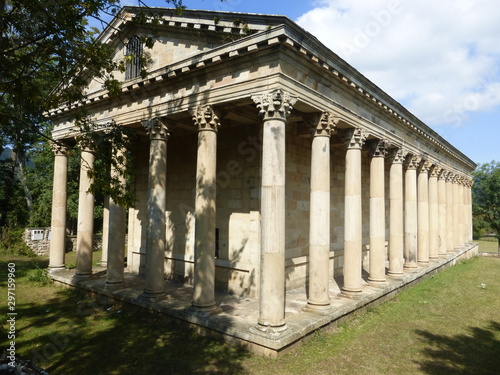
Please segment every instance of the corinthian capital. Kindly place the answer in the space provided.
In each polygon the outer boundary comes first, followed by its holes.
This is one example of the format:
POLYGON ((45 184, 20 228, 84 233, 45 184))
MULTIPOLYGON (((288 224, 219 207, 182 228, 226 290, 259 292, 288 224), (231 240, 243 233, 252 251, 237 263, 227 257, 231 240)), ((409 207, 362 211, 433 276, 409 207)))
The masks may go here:
POLYGON ((446 180, 447 176, 449 172, 449 171, 443 168, 442 168, 438 176, 439 179, 442 180, 446 180))
POLYGON ((449 171, 447 174, 446 178, 446 182, 450 182, 451 183, 454 181, 455 175, 453 172, 449 171))
POLYGON ((396 164, 400 164, 404 163, 404 161, 408 153, 404 148, 396 148, 398 149, 394 149, 390 152, 390 156, 392 163, 396 164))
POLYGON ((62 156, 67 155, 68 150, 68 146, 60 142, 52 142, 51 145, 52 152, 57 156, 62 156))
POLYGON ((420 173, 429 173, 430 170, 432 166, 432 163, 426 160, 423 160, 420 166, 420 173))
POLYGON ((381 140, 377 140, 370 143, 370 156, 373 157, 383 157, 387 156, 389 148, 389 143, 388 141, 384 139, 379 139, 381 140))
POLYGON ((165 122, 159 118, 153 118, 151 119, 142 121, 143 126, 147 131, 149 135, 151 140, 167 140, 170 134, 169 129, 165 122))
POLYGON ((368 133, 364 130, 360 128, 353 128, 345 131, 344 136, 344 143, 347 149, 361 149, 363 146, 368 136, 368 133))
POLYGON ((436 179, 439 175, 442 169, 440 166, 436 165, 435 165, 431 168, 430 173, 430 177, 435 177, 436 179))
POLYGON ((418 155, 412 155, 408 160, 407 165, 407 169, 417 169, 422 159, 422 157, 418 155))
POLYGON ((310 125, 312 132, 313 136, 325 136, 329 137, 334 129, 339 120, 339 119, 329 112, 316 113, 308 114, 304 116, 304 120, 309 127, 310 125))
POLYGON ((285 92, 280 89, 276 89, 262 94, 252 96, 252 99, 256 105, 259 111, 259 115, 263 117, 264 120, 278 119, 285 120, 289 115, 293 107, 297 100, 298 99, 287 92, 285 92))
POLYGON ((197 126, 199 131, 207 130, 216 132, 220 126, 220 119, 218 113, 214 110, 212 106, 208 105, 199 106, 192 111, 193 117, 192 117, 194 122, 197 126))

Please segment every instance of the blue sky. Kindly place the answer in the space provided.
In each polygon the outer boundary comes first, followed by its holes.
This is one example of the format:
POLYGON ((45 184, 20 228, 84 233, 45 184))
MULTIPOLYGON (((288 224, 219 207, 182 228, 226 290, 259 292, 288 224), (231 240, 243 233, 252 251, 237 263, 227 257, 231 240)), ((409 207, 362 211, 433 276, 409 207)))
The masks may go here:
MULTIPOLYGON (((484 163, 500 159, 500 32, 500 14, 497 1, 493 0, 363 0, 312 0, 308 1, 260 0, 183 0, 188 9, 200 9, 285 15, 302 26, 408 109, 476 163, 484 163)), ((146 0, 149 6, 169 6, 164 0, 146 0)), ((137 5, 137 0, 122 0, 122 5, 137 5)))

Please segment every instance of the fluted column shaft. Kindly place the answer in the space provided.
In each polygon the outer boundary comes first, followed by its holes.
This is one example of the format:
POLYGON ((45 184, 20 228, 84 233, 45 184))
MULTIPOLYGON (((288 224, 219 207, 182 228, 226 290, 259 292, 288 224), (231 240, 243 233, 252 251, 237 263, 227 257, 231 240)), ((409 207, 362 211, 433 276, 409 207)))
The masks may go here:
POLYGON ((342 295, 349 297, 355 297, 362 292, 362 206, 361 189, 362 185, 361 174, 361 153, 362 147, 367 137, 367 133, 359 128, 348 130, 345 135, 347 148, 346 157, 345 186, 345 198, 344 215, 345 219, 344 228, 344 284, 342 288, 342 295))
MULTIPOLYGON (((109 198, 108 205, 109 226, 108 230, 107 247, 107 268, 106 289, 115 289, 124 285, 124 256, 125 248, 126 226, 126 212, 124 207, 118 204, 111 198, 109 198)), ((118 171, 116 167, 111 167, 111 177, 119 181, 121 190, 125 192, 126 186, 125 177, 118 171)), ((116 153, 117 157, 123 157, 123 151, 119 149, 116 153)))
POLYGON ((461 202, 460 204, 459 189, 459 181, 460 177, 456 176, 453 182, 453 215, 454 219, 453 224, 453 238, 454 238, 453 242, 455 248, 462 244, 461 237, 460 229, 461 223, 460 212, 460 208, 461 202))
POLYGON ((473 226, 472 205, 472 189, 473 183, 471 179, 469 179, 468 182, 466 190, 467 204, 467 208, 468 218, 467 222, 468 226, 468 233, 467 242, 469 242, 473 241, 473 226))
POLYGON ((453 252, 455 245, 454 229, 455 221, 454 214, 455 216, 454 208, 453 185, 454 174, 451 172, 449 172, 446 178, 446 197, 447 201, 446 205, 447 209, 447 252, 453 252))
POLYGON ((388 275, 398 277, 404 275, 404 240, 403 199, 403 163, 407 153, 402 148, 394 151, 392 157, 392 161, 390 169, 390 207, 389 240, 389 268, 388 275))
POLYGON ((53 149, 55 154, 54 165, 53 186, 52 203, 51 226, 50 255, 49 266, 50 270, 65 269, 65 250, 66 228, 67 202, 67 180, 68 164, 67 151, 66 147, 56 144, 53 149))
POLYGON ((459 183, 458 188, 459 200, 460 202, 459 207, 460 227, 459 225, 460 237, 460 243, 463 244, 467 242, 466 223, 466 216, 467 214, 465 204, 465 197, 464 192, 465 188, 464 183, 464 178, 462 178, 459 183))
POLYGON ((314 310, 326 309, 330 307, 329 286, 329 271, 330 231, 330 136, 335 123, 333 116, 328 111, 309 119, 313 128, 313 137, 311 149, 311 178, 310 213, 309 246, 309 289, 307 307, 314 310))
POLYGON ((79 192, 78 217, 76 252, 77 252, 75 277, 79 279, 89 278, 92 274, 92 264, 94 217, 94 195, 88 191, 92 183, 92 179, 88 175, 88 170, 92 168, 94 163, 95 157, 93 152, 87 147, 83 147, 81 151, 80 179, 79 192))
POLYGON ((211 106, 201 106, 194 111, 193 119, 198 128, 197 172, 196 177, 195 218, 195 246, 193 306, 204 311, 212 311, 216 310, 215 293, 215 250, 216 212, 216 171, 217 149, 217 132, 220 125, 219 118, 211 106))
POLYGON ((165 214, 166 206, 166 179, 167 157, 167 142, 169 134, 167 125, 159 118, 143 121, 143 125, 148 132, 150 137, 149 171, 148 184, 148 198, 147 213, 145 283, 145 288, 141 298, 147 301, 155 301, 164 297, 164 268, 166 237, 166 218, 165 214))
POLYGON ((286 329, 285 315, 285 200, 286 154, 285 150, 286 138, 285 125, 287 117, 297 99, 279 89, 252 97, 263 119, 263 138, 261 190, 261 269, 259 303, 259 316, 257 329, 266 332, 280 332, 286 329))
POLYGON ((101 257, 100 266, 107 267, 108 255, 109 230, 110 219, 109 218, 109 204, 110 199, 109 195, 104 197, 103 212, 103 216, 102 239, 102 252, 101 257))
POLYGON ((446 191, 446 177, 448 172, 443 170, 439 175, 438 182, 438 215, 439 219, 438 234, 439 239, 438 248, 438 256, 445 256, 447 252, 447 230, 448 226, 447 221, 447 207, 446 200, 447 202, 446 191))
POLYGON ((418 227, 417 218, 417 168, 421 158, 416 155, 410 156, 405 175, 405 259, 404 268, 411 271, 417 269, 417 245, 418 247, 417 234, 418 227))
POLYGON ((386 281, 385 272, 385 214, 385 178, 384 174, 385 166, 385 157, 387 153, 388 143, 384 140, 380 140, 372 144, 370 167, 370 245, 369 268, 369 276, 368 280, 370 284, 379 286, 384 285, 386 281))
POLYGON ((418 231, 418 237, 417 260, 419 264, 425 265, 429 263, 429 202, 428 173, 431 165, 428 161, 423 161, 418 176, 418 211, 417 215, 418 231))
POLYGON ((437 166, 433 166, 432 171, 431 169, 428 182, 429 184, 429 258, 431 261, 439 259, 439 229, 440 225, 439 220, 438 187, 438 176, 440 172, 441 168, 437 166))

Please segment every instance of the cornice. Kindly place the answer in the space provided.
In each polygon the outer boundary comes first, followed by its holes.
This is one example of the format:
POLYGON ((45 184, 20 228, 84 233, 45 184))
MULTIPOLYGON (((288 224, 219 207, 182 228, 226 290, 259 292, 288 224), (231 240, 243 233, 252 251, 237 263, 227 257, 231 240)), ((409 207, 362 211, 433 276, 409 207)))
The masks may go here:
MULTIPOLYGON (((248 36, 241 36, 239 39, 151 72, 145 80, 140 78, 124 83, 122 93, 132 92, 154 84, 161 84, 216 65, 229 62, 240 58, 244 55, 258 53, 267 48, 286 48, 296 53, 300 58, 322 70, 324 75, 335 79, 355 96, 371 103, 372 108, 377 108, 390 118, 438 149, 443 151, 472 170, 477 165, 368 79, 320 42, 312 35, 284 16, 270 16, 241 13, 185 10, 182 16, 174 16, 175 11, 168 8, 160 8, 164 13, 164 26, 197 30, 204 29, 215 32, 238 33, 237 28, 228 24, 231 17, 240 17, 255 24, 259 21, 266 22, 273 27, 248 36), (215 16, 225 16, 224 23, 213 26, 215 16)), ((101 41, 111 40, 132 18, 129 13, 137 7, 124 7, 100 36, 101 41)), ((109 96, 105 89, 90 94, 84 102, 71 106, 64 105, 49 112, 47 116, 52 117, 69 114, 76 108, 107 100, 109 96)))

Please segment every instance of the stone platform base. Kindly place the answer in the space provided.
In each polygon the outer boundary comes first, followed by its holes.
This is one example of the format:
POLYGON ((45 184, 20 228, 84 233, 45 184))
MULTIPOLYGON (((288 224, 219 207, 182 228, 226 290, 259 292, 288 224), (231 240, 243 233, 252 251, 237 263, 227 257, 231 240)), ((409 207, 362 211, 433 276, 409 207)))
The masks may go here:
POLYGON ((54 281, 79 288, 124 302, 152 310, 186 322, 200 333, 221 336, 227 341, 242 345, 252 352, 274 357, 294 349, 309 335, 320 329, 327 329, 349 318, 352 314, 373 306, 391 298, 403 290, 458 262, 478 255, 478 247, 476 243, 469 243, 455 249, 455 253, 450 253, 444 258, 439 259, 424 267, 419 267, 415 272, 405 273, 400 279, 388 278, 385 287, 374 287, 366 283, 360 299, 353 299, 338 297, 342 286, 341 280, 334 280, 330 282, 331 309, 316 312, 305 308, 307 300, 305 287, 286 291, 286 318, 287 329, 281 332, 265 332, 255 329, 259 314, 258 309, 258 300, 222 294, 216 294, 219 314, 202 314, 191 308, 193 287, 171 282, 165 282, 166 298, 158 302, 149 303, 139 298, 144 286, 144 279, 137 275, 125 274, 125 288, 111 291, 105 289, 105 269, 96 267, 91 278, 83 281, 74 280, 74 270, 62 270, 51 274, 54 281))

